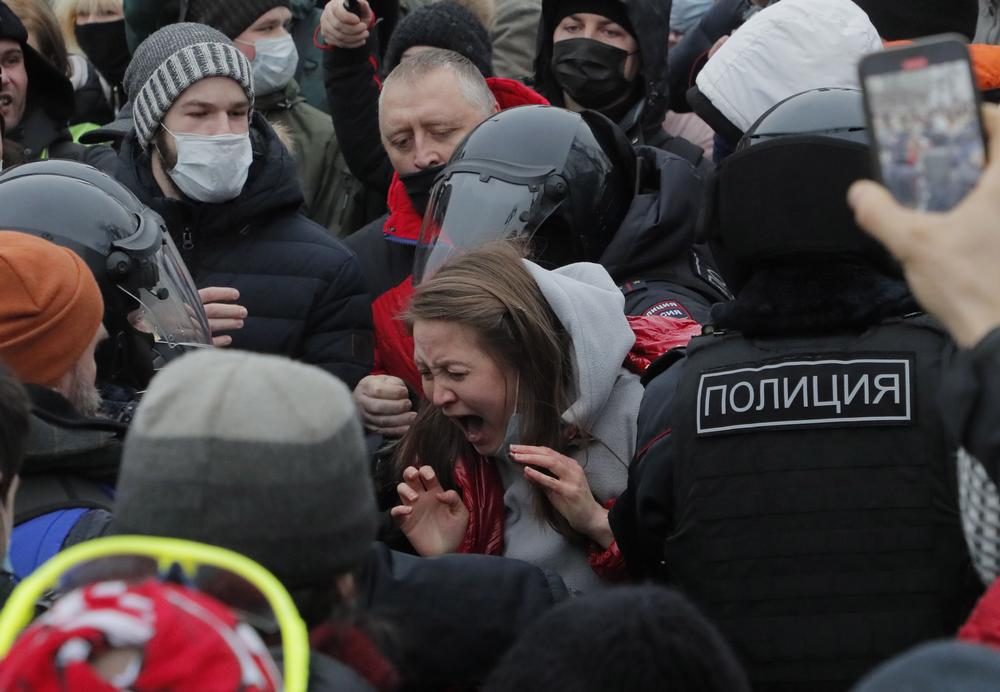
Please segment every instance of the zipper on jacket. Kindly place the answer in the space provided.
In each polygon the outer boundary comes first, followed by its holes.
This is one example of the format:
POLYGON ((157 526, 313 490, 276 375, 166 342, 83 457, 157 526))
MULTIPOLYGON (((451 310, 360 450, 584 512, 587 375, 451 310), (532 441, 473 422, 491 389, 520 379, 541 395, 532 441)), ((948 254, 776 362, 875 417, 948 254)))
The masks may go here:
POLYGON ((182 234, 182 250, 189 251, 194 249, 194 243, 193 234, 189 228, 185 228, 182 234))

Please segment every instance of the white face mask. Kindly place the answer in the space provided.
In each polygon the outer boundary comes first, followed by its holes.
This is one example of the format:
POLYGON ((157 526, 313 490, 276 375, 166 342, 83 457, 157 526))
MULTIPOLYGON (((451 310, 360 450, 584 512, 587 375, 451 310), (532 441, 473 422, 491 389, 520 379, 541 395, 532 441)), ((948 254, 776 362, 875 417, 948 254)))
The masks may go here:
POLYGON ((165 130, 173 136, 177 151, 177 164, 166 173, 184 194, 195 200, 207 203, 219 203, 231 200, 238 196, 245 185, 253 156, 249 133, 240 134, 204 135, 172 132, 164 126, 165 130))
POLYGON ((256 55, 252 63, 253 79, 255 91, 259 94, 266 95, 282 89, 290 82, 294 75, 298 64, 298 52, 293 39, 289 34, 279 38, 261 39, 252 44, 245 41, 239 42, 255 46, 256 55))

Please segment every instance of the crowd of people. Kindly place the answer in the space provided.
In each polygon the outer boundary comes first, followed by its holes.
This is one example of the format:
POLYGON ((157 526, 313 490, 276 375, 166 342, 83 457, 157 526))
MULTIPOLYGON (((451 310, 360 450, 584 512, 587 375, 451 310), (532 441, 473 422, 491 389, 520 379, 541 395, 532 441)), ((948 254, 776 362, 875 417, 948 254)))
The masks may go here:
MULTIPOLYGON (((865 118, 857 61, 889 44, 948 32, 989 37, 996 13, 975 0, 173 0, 0 0, 0 602, 0 690, 656 690, 760 692, 993 689, 1000 670, 1000 383, 1000 109, 983 106, 990 161, 977 183, 948 164, 916 196, 965 198, 916 212, 915 201, 870 181, 876 140, 865 118)), ((914 80, 886 123, 910 133, 910 105, 935 104, 934 127, 978 131, 947 76, 914 80)), ((1000 45, 970 46, 980 99, 1000 102, 1000 45)), ((903 134, 886 161, 914 156, 903 134)))

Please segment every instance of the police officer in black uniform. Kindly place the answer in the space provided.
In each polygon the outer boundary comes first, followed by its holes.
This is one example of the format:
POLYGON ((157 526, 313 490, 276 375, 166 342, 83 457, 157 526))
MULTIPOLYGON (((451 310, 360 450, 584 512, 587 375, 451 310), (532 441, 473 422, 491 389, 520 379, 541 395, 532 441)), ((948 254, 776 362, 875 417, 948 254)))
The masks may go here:
POLYGON ((584 260, 603 264, 626 296, 625 312, 630 315, 657 315, 705 322, 710 305, 730 297, 707 248, 695 246, 695 231, 706 179, 711 169, 700 153, 689 156, 644 146, 633 147, 618 126, 596 112, 576 113, 548 106, 527 106, 501 111, 480 124, 456 150, 433 189, 416 255, 414 277, 417 282, 456 249, 471 249, 490 241, 512 236, 531 237, 534 257, 545 266, 554 267, 584 260))
POLYGON ((859 91, 823 89, 791 97, 763 115, 721 167, 710 191, 704 230, 735 299, 712 310, 713 325, 681 355, 671 353, 654 366, 639 417, 639 437, 628 488, 611 511, 611 526, 632 573, 676 585, 702 606, 738 650, 758 692, 844 690, 876 663, 921 641, 954 634, 981 589, 970 564, 958 514, 954 445, 947 440, 936 408, 942 365, 954 351, 948 335, 917 309, 897 269, 882 249, 858 229, 844 200, 850 182, 870 175, 870 153, 859 91))
POLYGON ((109 336, 96 351, 97 381, 102 397, 101 416, 84 416, 56 393, 38 385, 26 385, 32 405, 32 429, 17 496, 10 556, 17 576, 23 578, 59 550, 107 533, 125 432, 143 390, 156 369, 190 349, 210 346, 209 326, 196 287, 171 240, 162 218, 140 202, 123 184, 87 165, 73 161, 53 159, 20 165, 0 173, 0 228, 30 233, 72 250, 86 262, 100 287, 105 308, 103 321, 109 336))

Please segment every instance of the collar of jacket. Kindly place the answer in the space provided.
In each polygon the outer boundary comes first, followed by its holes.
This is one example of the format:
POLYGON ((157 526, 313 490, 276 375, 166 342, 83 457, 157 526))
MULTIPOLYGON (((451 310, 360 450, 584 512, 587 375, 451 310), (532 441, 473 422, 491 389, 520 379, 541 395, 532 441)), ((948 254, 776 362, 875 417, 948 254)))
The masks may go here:
POLYGON ((864 261, 847 259, 811 263, 801 262, 764 268, 754 274, 733 301, 715 305, 711 311, 712 323, 719 328, 736 330, 749 337, 788 336, 810 334, 826 334, 837 331, 860 331, 893 317, 900 317, 920 310, 902 279, 885 275, 864 261))
MULTIPOLYGON (((389 215, 383 227, 383 236, 391 242, 412 245, 417 243, 422 222, 422 217, 414 208, 397 174, 394 172, 387 197, 389 215)), ((549 105, 548 101, 537 92, 515 80, 504 78, 491 77, 486 80, 501 110, 524 105, 549 105)))
POLYGON ((109 419, 82 417, 68 400, 59 393, 46 387, 28 384, 26 389, 32 404, 32 422, 25 467, 22 472, 26 476, 51 472, 72 470, 91 477, 113 479, 117 472, 121 446, 126 430, 125 426, 109 419))
POLYGON ((9 133, 8 137, 13 141, 20 144, 25 148, 23 154, 26 162, 43 158, 43 154, 55 144, 59 142, 71 142, 72 138, 69 132, 68 128, 59 126, 44 110, 29 103, 21 122, 17 128, 9 133))
POLYGON ((283 89, 261 96, 256 96, 254 107, 266 115, 269 111, 289 110, 297 104, 306 100, 300 93, 300 87, 293 78, 283 89))

